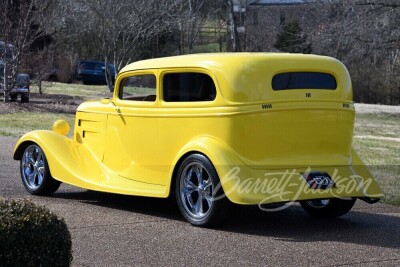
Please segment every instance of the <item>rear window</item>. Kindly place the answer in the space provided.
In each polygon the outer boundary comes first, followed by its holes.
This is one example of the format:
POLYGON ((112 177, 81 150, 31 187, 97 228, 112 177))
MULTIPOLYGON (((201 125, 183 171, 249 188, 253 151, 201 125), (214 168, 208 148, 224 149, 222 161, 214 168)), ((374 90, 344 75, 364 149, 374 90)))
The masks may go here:
POLYGON ((169 73, 164 76, 163 81, 163 91, 164 101, 169 102, 184 102, 207 101, 211 101, 215 99, 216 95, 216 89, 213 81, 211 77, 206 74, 200 73, 169 73))
POLYGON ((285 73, 281 73, 274 76, 272 80, 272 86, 273 90, 280 90, 303 89, 318 89, 335 90, 337 87, 336 79, 331 74, 315 72, 289 72, 285 73))

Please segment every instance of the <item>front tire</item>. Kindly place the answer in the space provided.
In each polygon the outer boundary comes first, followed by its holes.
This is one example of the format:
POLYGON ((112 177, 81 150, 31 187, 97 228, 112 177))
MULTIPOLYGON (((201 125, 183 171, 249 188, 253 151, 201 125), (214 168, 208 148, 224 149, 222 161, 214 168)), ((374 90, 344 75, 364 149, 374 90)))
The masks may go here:
POLYGON ((221 223, 225 218, 229 208, 230 204, 223 192, 218 175, 214 167, 208 158, 200 154, 194 154, 187 157, 181 164, 178 171, 176 179, 176 196, 178 205, 181 213, 186 220, 195 226, 208 227, 215 226, 221 223))
POLYGON ((349 212, 354 205, 357 198, 347 199, 342 199, 334 198, 332 199, 321 199, 304 201, 300 201, 300 204, 306 212, 307 211, 310 215, 317 217, 322 218, 335 218, 343 215, 349 212))
POLYGON ((55 192, 59 187, 61 183, 58 181, 54 180, 50 173, 50 172, 46 157, 42 149, 36 144, 30 144, 25 150, 22 157, 20 164, 21 179, 26 190, 30 193, 34 195, 49 195, 55 192))

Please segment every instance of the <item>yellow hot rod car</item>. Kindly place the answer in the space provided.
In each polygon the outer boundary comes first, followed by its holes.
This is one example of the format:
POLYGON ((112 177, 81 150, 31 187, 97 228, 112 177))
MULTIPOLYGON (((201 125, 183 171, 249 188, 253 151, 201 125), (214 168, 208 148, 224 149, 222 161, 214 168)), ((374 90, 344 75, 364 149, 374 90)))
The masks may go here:
POLYGON ((174 192, 181 213, 190 223, 200 226, 209 226, 222 221, 231 202, 246 205, 299 202, 310 214, 321 217, 337 217, 349 212, 357 198, 373 203, 382 198, 382 192, 373 177, 352 147, 355 111, 352 99, 352 85, 347 69, 337 59, 313 55, 261 53, 223 53, 189 55, 138 61, 123 68, 116 79, 112 98, 85 102, 77 108, 73 137, 68 138, 69 126, 65 121, 57 121, 53 126, 53 131, 45 130, 32 131, 23 136, 15 146, 13 159, 21 161, 21 175, 24 186, 30 194, 42 195, 51 194, 57 190, 61 182, 93 190, 130 195, 166 198, 174 192))

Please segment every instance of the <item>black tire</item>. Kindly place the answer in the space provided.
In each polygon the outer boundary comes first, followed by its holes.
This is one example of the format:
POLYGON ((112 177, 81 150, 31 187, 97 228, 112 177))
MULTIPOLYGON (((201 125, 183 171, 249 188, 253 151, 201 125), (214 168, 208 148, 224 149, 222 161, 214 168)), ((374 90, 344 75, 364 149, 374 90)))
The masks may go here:
POLYGON ((16 102, 18 97, 18 95, 13 95, 15 94, 11 95, 10 96, 10 101, 12 102, 16 102))
POLYGON ((21 103, 28 103, 29 101, 29 96, 25 95, 21 95, 21 103))
POLYGON ((219 225, 225 220, 229 211, 231 204, 224 194, 220 182, 218 175, 214 167, 208 158, 200 154, 192 154, 183 160, 179 167, 177 174, 175 188, 176 199, 181 213, 186 220, 193 225, 203 227, 210 227, 219 225))
POLYGON ((333 198, 331 199, 314 200, 304 201, 300 201, 300 204, 306 212, 307 211, 310 215, 320 218, 335 218, 343 215, 349 212, 354 205, 357 198, 347 199, 343 199, 333 198))
POLYGON ((46 157, 43 151, 38 144, 31 144, 25 149, 20 162, 20 169, 21 177, 23 184, 25 188, 30 194, 37 195, 49 195, 55 192, 59 187, 61 183, 53 178, 50 173, 50 172, 46 157))

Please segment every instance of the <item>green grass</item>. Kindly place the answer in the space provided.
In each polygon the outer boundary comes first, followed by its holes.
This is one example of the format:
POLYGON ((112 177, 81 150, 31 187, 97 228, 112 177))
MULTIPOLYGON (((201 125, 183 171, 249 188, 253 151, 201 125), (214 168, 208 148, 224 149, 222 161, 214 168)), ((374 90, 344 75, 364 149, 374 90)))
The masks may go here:
POLYGON ((220 52, 220 48, 218 43, 209 43, 211 44, 197 45, 195 46, 193 50, 193 53, 205 53, 220 52))
POLYGON ((8 136, 19 137, 26 133, 30 131, 39 129, 44 130, 51 130, 53 122, 58 119, 62 119, 67 120, 71 127, 70 133, 72 132, 72 128, 74 125, 74 119, 75 115, 71 114, 40 113, 38 112, 17 112, 19 113, 7 114, 0 114, 0 124, 1 126, 0 135, 4 136, 8 136))
MULTIPOLYGON (((74 84, 56 83, 52 83, 44 82, 44 86, 48 87, 44 91, 45 94, 60 94, 72 96, 79 97, 86 99, 96 99, 110 96, 109 88, 105 85, 92 85, 74 84)), ((32 84, 31 92, 35 93, 39 93, 38 87, 32 84)))
POLYGON ((369 135, 376 136, 389 137, 400 138, 400 114, 388 114, 382 113, 380 114, 357 114, 356 119, 355 135, 369 135))
POLYGON ((400 205, 400 132, 400 116, 387 114, 358 114, 356 118, 354 140, 353 145, 360 156, 370 169, 381 187, 385 195, 383 202, 398 205, 400 205))

